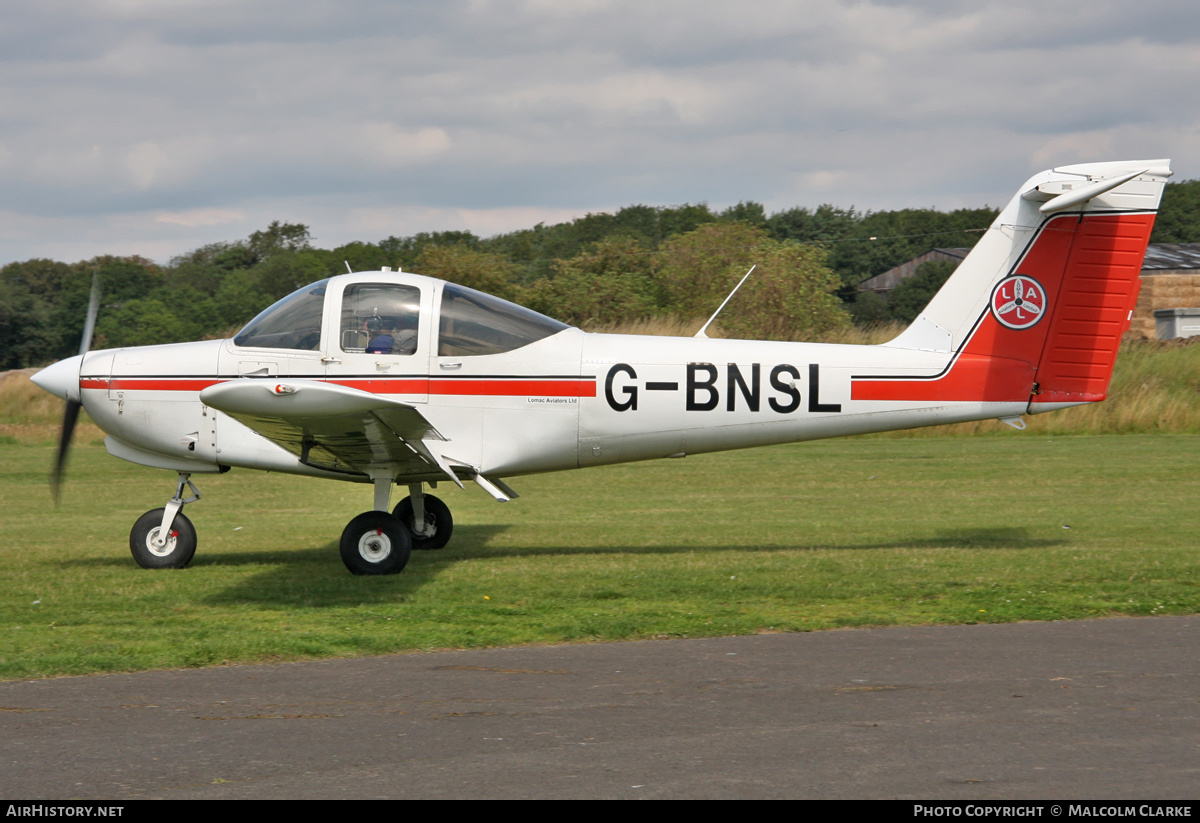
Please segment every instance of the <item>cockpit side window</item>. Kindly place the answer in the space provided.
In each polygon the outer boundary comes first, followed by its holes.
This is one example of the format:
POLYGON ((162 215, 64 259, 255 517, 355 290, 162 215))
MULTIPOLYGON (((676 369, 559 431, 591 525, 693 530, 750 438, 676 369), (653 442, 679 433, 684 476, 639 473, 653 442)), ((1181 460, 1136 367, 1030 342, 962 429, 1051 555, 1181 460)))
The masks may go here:
POLYGON ((317 350, 320 344, 323 313, 327 279, 304 287, 281 299, 254 318, 233 338, 236 346, 308 350, 317 350))
POLYGON ((444 288, 441 304, 438 351, 438 356, 470 356, 496 354, 514 350, 555 334, 570 327, 563 323, 502 299, 455 284, 447 284, 444 288))
POLYGON ((352 353, 359 352, 390 355, 411 355, 416 352, 420 325, 420 290, 414 287, 391 284, 366 283, 347 286, 343 295, 340 326, 340 343, 343 351, 352 353))

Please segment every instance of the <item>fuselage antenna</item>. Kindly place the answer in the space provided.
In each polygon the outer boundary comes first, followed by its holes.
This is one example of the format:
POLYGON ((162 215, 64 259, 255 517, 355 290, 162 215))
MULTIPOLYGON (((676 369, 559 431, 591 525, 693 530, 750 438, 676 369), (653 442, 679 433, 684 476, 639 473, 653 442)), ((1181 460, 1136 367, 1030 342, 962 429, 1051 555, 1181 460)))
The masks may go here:
POLYGON ((707 338, 705 331, 716 318, 725 306, 754 270, 757 267, 755 263, 747 272, 714 313, 702 327, 694 336, 698 338, 707 338))

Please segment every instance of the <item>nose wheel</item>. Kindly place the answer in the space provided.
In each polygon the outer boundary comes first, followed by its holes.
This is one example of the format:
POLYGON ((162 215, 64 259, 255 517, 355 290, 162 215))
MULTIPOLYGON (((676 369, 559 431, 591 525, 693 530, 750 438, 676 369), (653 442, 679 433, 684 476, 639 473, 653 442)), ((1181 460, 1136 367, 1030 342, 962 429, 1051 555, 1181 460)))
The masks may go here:
POLYGON ((166 506, 146 512, 135 523, 130 535, 130 548, 136 563, 145 569, 184 568, 193 559, 197 545, 197 536, 193 524, 182 512, 183 505, 200 500, 200 494, 189 478, 189 474, 180 472, 178 478, 176 493, 166 506), (191 490, 191 497, 184 498, 185 487, 191 490))
POLYGON ((146 569, 185 568, 192 559, 197 547, 197 534, 191 521, 181 512, 177 513, 164 535, 162 524, 166 508, 159 508, 147 512, 137 520, 130 534, 130 546, 133 557, 139 566, 146 569))

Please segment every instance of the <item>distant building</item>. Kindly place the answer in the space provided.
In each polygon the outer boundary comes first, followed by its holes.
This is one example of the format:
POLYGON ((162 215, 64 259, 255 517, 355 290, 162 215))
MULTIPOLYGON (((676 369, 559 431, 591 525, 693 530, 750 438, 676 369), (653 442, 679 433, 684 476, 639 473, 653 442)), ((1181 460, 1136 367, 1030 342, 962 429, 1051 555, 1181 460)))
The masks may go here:
POLYGON ((1130 332, 1148 338, 1156 337, 1155 310, 1200 308, 1200 243, 1182 244, 1151 244, 1148 248, 1141 273, 1142 283, 1131 324, 1130 332))
MULTIPOLYGON (((1200 243, 1182 244, 1150 244, 1145 256, 1141 273, 1142 285, 1131 323, 1130 333, 1153 339, 1156 335, 1155 310, 1200 308, 1200 243)), ((970 250, 966 248, 937 248, 858 284, 859 291, 872 291, 884 297, 901 282, 914 275, 922 263, 933 261, 961 262, 970 250)))
POLYGON ((937 261, 949 261, 956 265, 962 261, 970 250, 969 248, 937 248, 880 274, 863 281, 858 286, 858 291, 872 291, 886 298, 889 292, 903 281, 915 275, 918 267, 923 263, 937 261))

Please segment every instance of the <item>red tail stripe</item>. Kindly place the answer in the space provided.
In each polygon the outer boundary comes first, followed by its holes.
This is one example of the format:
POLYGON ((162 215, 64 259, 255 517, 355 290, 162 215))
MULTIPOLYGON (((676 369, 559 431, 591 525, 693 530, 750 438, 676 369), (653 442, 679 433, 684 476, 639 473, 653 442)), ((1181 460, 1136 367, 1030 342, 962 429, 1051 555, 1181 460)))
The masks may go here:
POLYGON ((851 398, 857 400, 996 402, 1030 400, 1035 382, 1040 388, 1035 402, 1075 402, 1104 399, 1122 334, 1128 329, 1130 313, 1136 300, 1141 264, 1154 220, 1154 214, 1088 215, 1066 215, 1050 220, 1015 271, 1039 280, 1047 292, 1049 317, 1029 329, 1005 329, 988 310, 948 373, 938 378, 859 378, 852 381, 851 398))
POLYGON ((934 379, 854 380, 851 388, 853 400, 884 400, 926 402, 976 401, 981 402, 1002 402, 1028 400, 1035 370, 1031 363, 969 354, 962 354, 947 375, 934 379))

